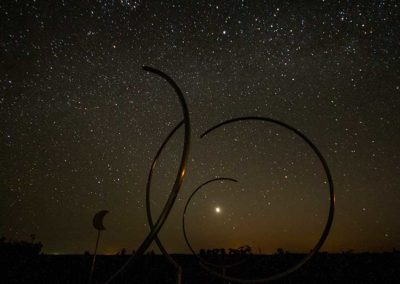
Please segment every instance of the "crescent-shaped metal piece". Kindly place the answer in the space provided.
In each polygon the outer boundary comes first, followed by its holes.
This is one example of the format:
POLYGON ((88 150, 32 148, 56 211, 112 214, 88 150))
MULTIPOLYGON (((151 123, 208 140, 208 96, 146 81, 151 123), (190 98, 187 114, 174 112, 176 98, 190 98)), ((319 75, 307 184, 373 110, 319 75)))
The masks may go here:
POLYGON ((250 116, 246 117, 241 117, 228 120, 218 124, 205 131, 200 137, 204 137, 213 131, 224 125, 236 122, 249 120, 254 121, 261 121, 268 122, 279 125, 291 131, 304 140, 312 149, 319 159, 323 166, 329 186, 330 205, 329 210, 328 218, 319 240, 311 250, 301 261, 282 272, 264 278, 254 279, 247 279, 249 280, 224 275, 212 269, 203 262, 199 262, 200 266, 213 275, 224 279, 230 281, 238 283, 265 283, 282 278, 297 270, 313 257, 323 245, 328 235, 333 222, 335 205, 335 197, 333 181, 329 168, 325 159, 317 147, 301 132, 295 128, 283 122, 270 118, 250 116))
POLYGON ((142 66, 143 70, 156 74, 167 81, 174 89, 178 98, 183 112, 184 132, 184 144, 180 164, 173 187, 166 203, 163 209, 151 230, 134 254, 105 282, 109 283, 112 281, 126 268, 129 263, 137 260, 139 256, 143 254, 154 240, 167 218, 174 204, 180 189, 182 185, 186 170, 188 160, 191 137, 191 128, 189 112, 183 93, 171 77, 159 70, 152 67, 142 66))
POLYGON ((212 263, 195 253, 194 249, 192 247, 186 232, 186 227, 185 218, 187 210, 192 199, 196 194, 198 192, 207 185, 214 182, 219 181, 225 181, 238 182, 236 179, 223 177, 221 177, 217 178, 211 179, 203 183, 194 190, 188 199, 185 205, 184 210, 182 217, 182 228, 184 236, 184 239, 188 247, 192 253, 198 260, 200 262, 204 265, 211 267, 224 269, 225 268, 231 268, 239 265, 242 264, 247 261, 247 258, 241 260, 237 262, 230 264, 218 264, 212 263))
POLYGON ((105 230, 106 228, 104 227, 103 220, 105 215, 109 213, 109 211, 107 210, 101 210, 94 215, 93 220, 93 224, 94 228, 100 231, 101 230, 105 230))

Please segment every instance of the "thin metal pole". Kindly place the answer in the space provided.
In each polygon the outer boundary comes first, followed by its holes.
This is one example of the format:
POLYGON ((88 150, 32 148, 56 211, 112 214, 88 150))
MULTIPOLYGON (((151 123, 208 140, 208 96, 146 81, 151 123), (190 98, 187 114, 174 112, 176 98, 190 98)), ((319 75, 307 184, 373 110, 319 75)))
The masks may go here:
POLYGON ((179 265, 179 268, 177 270, 177 277, 176 281, 177 279, 177 284, 181 284, 182 282, 182 269, 179 265))
POLYGON ((100 236, 101 230, 98 230, 98 232, 95 248, 94 255, 91 267, 89 280, 88 283, 91 284, 92 282, 93 275, 94 271, 96 258, 97 252, 100 236))

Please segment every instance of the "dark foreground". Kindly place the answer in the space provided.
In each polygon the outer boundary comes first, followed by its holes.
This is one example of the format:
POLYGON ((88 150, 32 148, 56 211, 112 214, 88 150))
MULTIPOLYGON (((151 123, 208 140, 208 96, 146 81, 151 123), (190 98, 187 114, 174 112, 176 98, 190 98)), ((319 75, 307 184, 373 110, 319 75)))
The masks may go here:
MULTIPOLYGON (((354 254, 319 254, 299 270, 291 275, 273 283, 400 283, 400 252, 372 254, 368 253, 354 254)), ((38 255, 33 257, 22 257, 13 259, 1 257, 2 274, 0 283, 87 283, 92 256, 88 255, 38 255)), ((129 265, 127 269, 118 277, 114 283, 175 283, 176 273, 174 268, 167 262, 163 256, 156 255, 143 257, 133 265, 129 265)), ((251 255, 244 264, 227 270, 228 275, 250 278, 267 276, 293 264, 304 256, 289 253, 279 255, 251 255)), ((183 270, 182 283, 228 283, 205 272, 197 263, 194 257, 186 255, 174 255, 175 259, 182 265, 183 270)), ((129 256, 98 256, 93 283, 102 283, 127 260, 129 256)), ((225 261, 233 261, 233 257, 225 256, 225 261)), ((220 258, 213 261, 222 261, 220 258)))

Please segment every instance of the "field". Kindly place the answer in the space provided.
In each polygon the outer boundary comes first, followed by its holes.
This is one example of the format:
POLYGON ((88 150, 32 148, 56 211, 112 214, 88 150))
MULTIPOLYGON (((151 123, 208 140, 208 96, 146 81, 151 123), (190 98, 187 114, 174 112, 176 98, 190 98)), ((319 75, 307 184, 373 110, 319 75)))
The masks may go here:
MULTIPOLYGON (((400 283, 400 252, 391 253, 350 253, 334 254, 320 253, 308 263, 299 270, 283 279, 272 283, 400 283)), ((8 258, 1 257, 1 265, 5 268, 1 283, 87 283, 92 257, 91 255, 41 255, 28 257, 8 258)), ((114 283, 175 283, 176 274, 175 270, 162 255, 145 255, 133 264, 128 266, 124 272, 120 274, 114 283)), ((273 255, 250 255, 244 264, 225 270, 228 275, 248 278, 254 278, 271 275, 293 264, 303 257, 303 255, 286 253, 273 255)), ((173 255, 183 268, 182 283, 228 283, 207 273, 197 264, 197 260, 193 256, 185 255, 173 255)), ((112 273, 116 271, 130 256, 116 255, 114 256, 98 256, 96 266, 93 283, 104 283, 112 273)), ((217 256, 208 260, 217 262, 224 262, 236 261, 233 256, 224 256, 224 260, 217 256)))

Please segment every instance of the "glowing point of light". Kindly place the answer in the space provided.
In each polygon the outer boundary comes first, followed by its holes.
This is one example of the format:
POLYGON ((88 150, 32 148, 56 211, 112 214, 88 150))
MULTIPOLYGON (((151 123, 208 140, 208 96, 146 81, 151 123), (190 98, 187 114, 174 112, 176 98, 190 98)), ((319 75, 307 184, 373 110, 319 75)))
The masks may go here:
POLYGON ((220 213, 221 212, 221 208, 220 207, 216 207, 215 210, 216 213, 220 213))

